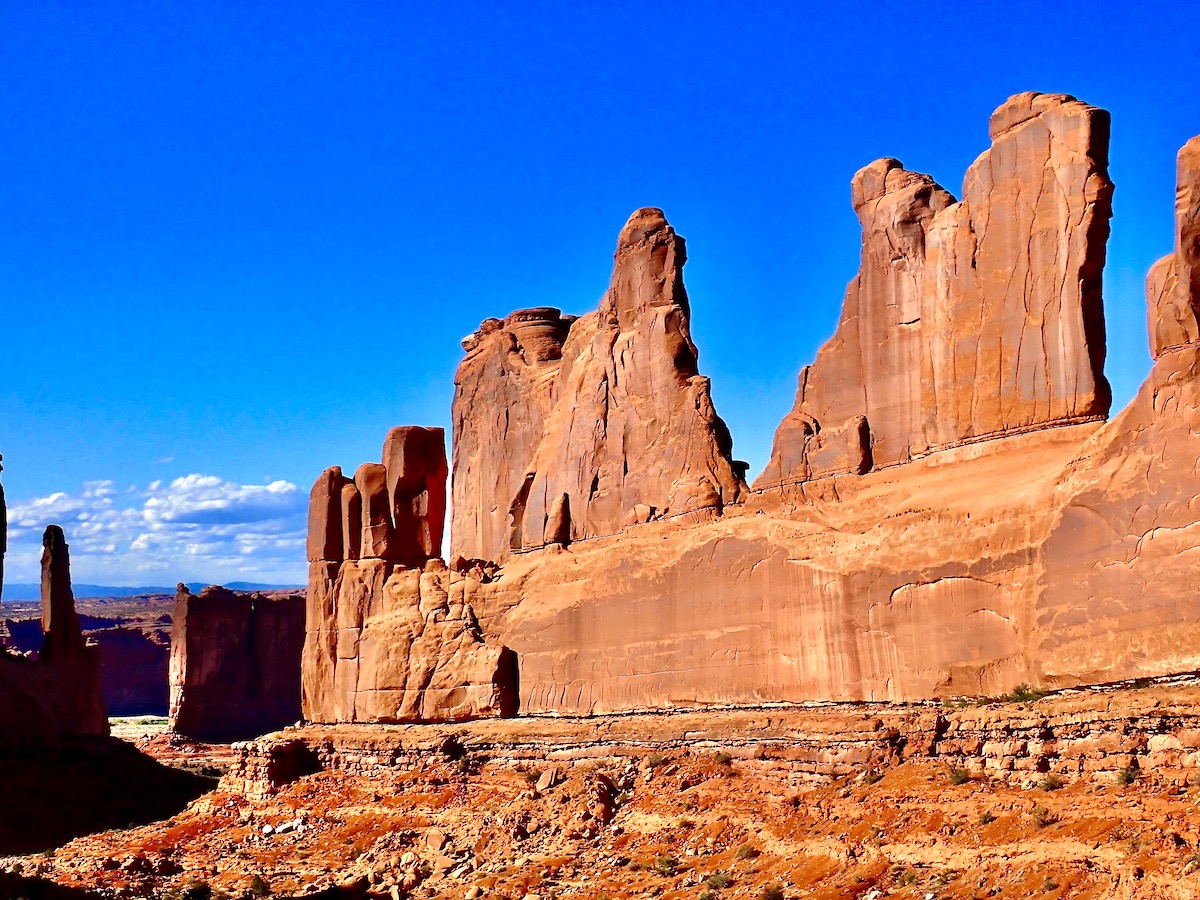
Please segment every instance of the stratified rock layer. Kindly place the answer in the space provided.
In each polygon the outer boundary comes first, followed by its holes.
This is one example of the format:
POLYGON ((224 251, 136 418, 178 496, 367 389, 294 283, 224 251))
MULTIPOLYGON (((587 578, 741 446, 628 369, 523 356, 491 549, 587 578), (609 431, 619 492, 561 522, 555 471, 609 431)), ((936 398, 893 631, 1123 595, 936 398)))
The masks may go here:
POLYGON ((681 272, 686 259, 684 243, 657 208, 635 211, 619 235, 611 282, 598 311, 573 321, 545 308, 515 312, 502 322, 488 319, 464 344, 468 354, 457 371, 454 407, 453 551, 466 557, 499 560, 517 550, 617 533, 644 507, 651 518, 721 510, 743 493, 742 471, 731 457, 732 441, 711 400, 708 380, 698 373, 697 351, 690 337, 690 310, 681 272))
POLYGON ((860 272, 848 287, 838 331, 800 375, 795 407, 777 430, 770 463, 754 484, 758 490, 905 462, 934 450, 1041 427, 1105 417, 1111 392, 1102 372, 1105 352, 1101 284, 1113 189, 1107 174, 1109 114, 1065 95, 1026 93, 1011 98, 991 117, 992 146, 969 167, 960 203, 928 176, 907 171, 894 159, 879 159, 853 176, 852 201, 864 232, 860 272))
POLYGON ((438 557, 446 510, 446 457, 442 430, 405 427, 391 430, 383 446, 383 463, 361 465, 352 483, 335 466, 319 475, 310 496, 309 543, 310 558, 302 684, 304 718, 318 722, 371 722, 436 721, 516 714, 518 695, 516 658, 505 646, 485 640, 465 593, 466 574, 450 571, 438 557))
POLYGON ((199 740, 235 740, 253 737, 293 723, 300 719, 300 664, 305 631, 305 603, 300 594, 268 597, 258 593, 247 595, 216 586, 206 587, 197 597, 181 584, 177 593, 171 633, 169 718, 171 731, 199 740))

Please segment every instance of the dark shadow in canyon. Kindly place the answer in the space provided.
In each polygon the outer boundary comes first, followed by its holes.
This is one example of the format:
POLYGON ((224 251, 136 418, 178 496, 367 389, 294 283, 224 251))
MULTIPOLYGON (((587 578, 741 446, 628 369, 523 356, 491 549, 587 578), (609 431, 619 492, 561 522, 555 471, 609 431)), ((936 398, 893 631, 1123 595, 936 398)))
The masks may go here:
POLYGON ((139 826, 168 818, 184 809, 189 802, 215 788, 217 780, 160 764, 126 742, 112 737, 6 747, 0 750, 0 769, 4 774, 4 790, 0 792, 0 855, 26 854, 49 850, 80 836, 108 830, 139 826))

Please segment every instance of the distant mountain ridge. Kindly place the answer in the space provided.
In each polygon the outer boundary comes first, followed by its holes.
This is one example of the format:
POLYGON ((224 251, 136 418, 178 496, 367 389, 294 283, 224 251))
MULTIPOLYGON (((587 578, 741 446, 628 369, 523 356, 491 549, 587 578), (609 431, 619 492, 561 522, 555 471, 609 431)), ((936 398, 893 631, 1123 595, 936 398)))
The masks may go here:
MULTIPOLYGON (((152 594, 175 594, 176 586, 114 586, 80 583, 72 585, 75 599, 120 598, 152 594)), ((40 584, 34 583, 4 584, 3 591, 3 601, 8 602, 26 602, 40 600, 40 584)), ((231 582, 223 586, 232 590, 241 591, 285 590, 305 590, 305 585, 272 584, 244 582, 231 582)), ((209 584, 205 582, 190 582, 186 585, 191 592, 197 593, 209 584)))

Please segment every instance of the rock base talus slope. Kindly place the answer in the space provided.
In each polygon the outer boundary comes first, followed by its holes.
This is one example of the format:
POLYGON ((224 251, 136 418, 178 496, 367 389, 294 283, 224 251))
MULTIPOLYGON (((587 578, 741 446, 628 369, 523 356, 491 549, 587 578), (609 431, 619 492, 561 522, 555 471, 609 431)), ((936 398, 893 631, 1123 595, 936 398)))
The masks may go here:
POLYGON ((456 376, 453 552, 468 558, 501 560, 514 551, 617 533, 626 526, 653 518, 719 511, 742 496, 744 467, 732 460, 732 439, 711 402, 709 380, 698 373, 697 351, 690 335, 690 308, 682 276, 686 246, 657 208, 635 211, 619 235, 611 282, 598 311, 566 324, 547 314, 527 337, 517 328, 532 311, 516 313, 499 326, 490 320, 464 344, 469 351, 456 376))
POLYGON ((1102 371, 1105 351, 1101 283, 1113 188, 1107 173, 1109 114, 1068 96, 1025 93, 1012 97, 990 117, 991 147, 969 167, 959 203, 927 175, 907 171, 893 158, 880 159, 859 171, 852 180, 852 202, 864 231, 860 271, 848 288, 838 329, 811 365, 801 371, 795 406, 778 428, 769 465, 754 483, 757 490, 900 463, 939 449, 1050 425, 1105 417, 1112 398, 1102 371))
POLYGON ((305 632, 305 599, 299 594, 267 597, 259 593, 249 595, 210 585, 197 596, 180 583, 177 594, 171 632, 169 721, 171 731, 197 740, 222 741, 249 738, 297 721, 300 717, 300 664, 305 632))
MULTIPOLYGON (((464 588, 465 576, 437 558, 446 510, 446 459, 441 429, 393 428, 384 443, 382 464, 363 464, 352 482, 333 466, 317 478, 310 496, 308 549, 310 560, 302 670, 303 716, 315 722, 375 722, 432 721, 515 714, 518 700, 516 657, 505 646, 484 639, 464 588)), ((477 578, 489 578, 480 567, 477 578)))

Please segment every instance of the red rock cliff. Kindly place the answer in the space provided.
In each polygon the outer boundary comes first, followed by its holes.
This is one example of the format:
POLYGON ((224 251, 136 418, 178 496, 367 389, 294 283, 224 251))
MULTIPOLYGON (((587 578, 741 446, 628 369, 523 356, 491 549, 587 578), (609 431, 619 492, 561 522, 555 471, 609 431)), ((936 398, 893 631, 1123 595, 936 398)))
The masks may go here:
POLYGON ((682 275, 686 247, 659 209, 635 211, 619 235, 611 282, 597 312, 570 321, 547 309, 519 311, 502 322, 489 320, 463 344, 469 353, 457 371, 454 407, 453 551, 469 558, 502 559, 514 550, 616 533, 629 524, 667 516, 720 510, 743 492, 742 468, 731 459, 732 439, 712 404, 708 379, 699 374, 696 349, 690 337, 690 309, 682 275))
POLYGON ((879 159, 854 175, 851 198, 864 232, 860 273, 849 286, 837 332, 801 374, 795 406, 777 430, 771 460, 754 485, 758 490, 835 474, 860 473, 975 440, 1106 416, 1111 397, 1103 371, 1105 351, 1101 283, 1113 188, 1107 174, 1109 114, 1065 95, 1026 93, 1012 97, 991 116, 992 146, 968 169, 959 203, 928 176, 904 170, 896 159, 879 159))
POLYGON ((171 731, 199 740, 244 740, 292 724, 300 718, 300 663, 305 631, 305 602, 300 595, 270 596, 238 593, 218 586, 208 586, 196 597, 179 584, 172 624, 169 671, 170 693, 169 715, 171 731))
POLYGON ((75 609, 70 574, 69 546, 61 526, 51 525, 44 530, 41 566, 42 643, 36 661, 0 649, 0 736, 12 738, 108 735, 109 731, 101 684, 100 648, 85 641, 75 609))
POLYGON ((314 722, 375 722, 432 721, 515 714, 517 703, 517 658, 503 645, 485 640, 466 593, 463 573, 451 571, 438 557, 446 509, 446 459, 442 429, 393 428, 383 445, 383 463, 360 466, 352 482, 335 466, 319 475, 310 495, 308 551, 310 563, 302 673, 303 717, 314 722))

